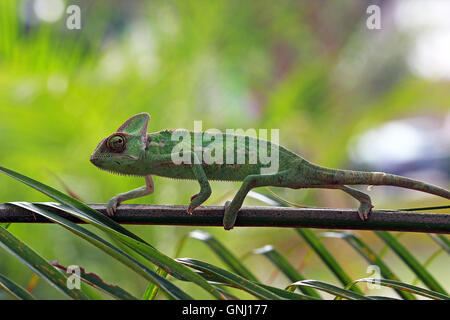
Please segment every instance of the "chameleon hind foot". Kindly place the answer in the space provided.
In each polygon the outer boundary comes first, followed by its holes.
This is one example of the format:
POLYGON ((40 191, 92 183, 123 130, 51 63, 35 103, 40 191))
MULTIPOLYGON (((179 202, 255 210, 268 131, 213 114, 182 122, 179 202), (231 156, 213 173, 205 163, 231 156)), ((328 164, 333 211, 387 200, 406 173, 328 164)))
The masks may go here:
POLYGON ((279 185, 279 180, 283 178, 282 173, 288 173, 287 171, 285 172, 279 172, 275 174, 253 175, 248 175, 243 181, 243 183, 231 202, 227 201, 224 206, 224 210, 223 225, 225 230, 229 230, 233 228, 235 224, 237 217, 238 213, 242 206, 245 198, 249 191, 254 188, 258 187, 269 186, 275 186, 279 185))
POLYGON ((368 215, 369 215, 373 207, 370 197, 366 194, 358 190, 351 188, 347 186, 343 185, 344 186, 339 186, 335 187, 338 188, 342 190, 350 195, 360 202, 360 206, 357 210, 358 214, 362 221, 364 221, 368 219, 368 215))
POLYGON ((237 215, 237 213, 233 215, 231 211, 230 210, 231 201, 226 201, 224 205, 224 213, 223 222, 224 228, 225 230, 229 230, 233 229, 237 215))
POLYGON ((357 211, 359 216, 363 221, 367 220, 369 215, 371 211, 374 206, 371 203, 361 202, 360 206, 359 206, 357 211))

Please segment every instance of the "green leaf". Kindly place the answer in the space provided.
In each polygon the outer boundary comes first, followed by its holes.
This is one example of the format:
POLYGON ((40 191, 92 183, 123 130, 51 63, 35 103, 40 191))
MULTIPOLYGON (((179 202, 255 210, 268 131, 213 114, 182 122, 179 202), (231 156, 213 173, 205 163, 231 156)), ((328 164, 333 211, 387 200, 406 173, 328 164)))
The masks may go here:
MULTIPOLYGON (((154 300, 156 297, 158 293, 159 289, 159 287, 152 282, 150 282, 145 291, 144 294, 141 299, 144 300, 154 300)), ((162 269, 158 267, 156 271, 156 273, 160 276, 164 278, 168 275, 168 273, 162 269)))
POLYGON ((412 256, 410 252, 403 247, 389 232, 383 231, 375 231, 376 234, 393 250, 416 275, 430 290, 436 291, 442 294, 447 295, 447 293, 444 289, 426 269, 412 256))
MULTIPOLYGON (((296 231, 308 244, 316 253, 326 265, 333 273, 343 285, 351 284, 351 278, 347 275, 343 269, 339 264, 328 251, 317 236, 309 229, 303 228, 297 228, 296 231)), ((270 205, 277 205, 287 207, 287 205, 276 198, 272 196, 268 195, 261 195, 258 199, 270 205)), ((358 293, 362 294, 361 290, 357 286, 351 289, 358 293)), ((253 192, 255 197, 256 192, 253 192)))
POLYGON ((66 212, 82 220, 95 226, 101 230, 125 244, 145 258, 148 259, 168 272, 175 276, 183 277, 195 283, 217 298, 222 299, 226 298, 216 290, 201 277, 193 272, 188 268, 161 253, 143 240, 104 215, 83 203, 52 188, 46 185, 6 168, 0 167, 0 171, 32 187, 41 192, 62 203, 63 205, 50 203, 48 205, 66 212))
POLYGON ((44 203, 34 204, 23 202, 13 202, 12 204, 26 209, 32 212, 39 214, 56 223, 84 239, 125 265, 148 280, 160 287, 166 293, 176 299, 193 299, 176 286, 160 276, 151 269, 151 265, 144 265, 145 262, 139 262, 129 255, 83 227, 72 222, 54 213, 47 210, 49 203, 44 203))
POLYGON ((21 182, 41 192, 63 204, 79 212, 80 214, 79 218, 86 222, 96 221, 102 223, 110 228, 127 235, 130 237, 145 243, 146 242, 111 219, 74 198, 71 197, 53 188, 35 180, 9 169, 0 166, 0 171, 21 182))
POLYGON ((444 250, 450 255, 450 241, 446 236, 439 234, 429 234, 430 237, 444 250))
POLYGON ((318 298, 314 296, 305 295, 296 293, 278 288, 271 286, 260 284, 260 286, 283 298, 285 299, 294 300, 323 300, 320 298, 318 298))
MULTIPOLYGON (((354 233, 349 231, 343 232, 326 232, 321 234, 321 236, 331 238, 343 239, 353 248, 369 263, 378 267, 383 278, 394 280, 398 281, 399 279, 376 253, 354 233)), ((410 300, 414 300, 416 299, 413 295, 408 292, 394 288, 398 295, 405 299, 410 300)))
POLYGON ((359 279, 354 281, 349 287, 358 282, 366 282, 385 286, 390 287, 409 292, 419 295, 438 300, 450 300, 450 296, 441 294, 441 293, 426 289, 415 286, 394 280, 384 279, 368 278, 359 279))
MULTIPOLYGON (((144 300, 154 300, 156 297, 158 293, 158 287, 153 284, 154 283, 149 283, 143 296, 141 299, 144 300)), ((177 245, 176 248, 174 256, 175 258, 178 257, 184 245, 187 238, 187 235, 183 235, 177 245)), ((158 267, 156 272, 160 275, 165 278, 168 274, 167 272, 162 269, 158 267)))
POLYGON ((225 264, 229 266, 231 270, 243 277, 247 279, 256 282, 260 282, 243 264, 236 256, 232 253, 219 241, 209 233, 204 231, 196 230, 189 233, 189 237, 195 239, 199 240, 207 245, 225 264))
POLYGON ((366 296, 369 297, 375 300, 401 300, 396 298, 391 297, 377 296, 370 295, 366 296))
POLYGON ((240 300, 239 298, 232 294, 221 288, 216 285, 217 286, 214 286, 217 290, 223 294, 227 299, 228 300, 240 300))
MULTIPOLYGON (((313 249, 321 259, 333 273, 337 278, 344 286, 352 282, 351 278, 348 276, 339 264, 333 257, 325 247, 317 236, 309 229, 301 229, 297 228, 295 230, 313 249)), ((353 287, 352 290, 362 295, 362 291, 357 287, 353 287)))
MULTIPOLYGON (((153 247, 119 232, 93 219, 90 223, 101 230, 123 243, 145 258, 149 260, 175 277, 186 279, 195 283, 204 289, 216 298, 223 299, 225 298, 199 275, 191 271, 190 269, 158 251, 153 247)), ((79 211, 73 209, 59 204, 51 203, 46 203, 46 205, 62 210, 81 219, 82 215, 80 215, 79 211)))
MULTIPOLYGON (((439 248, 439 249, 432 253, 430 257, 426 259, 422 266, 426 269, 427 269, 430 264, 442 253, 445 251, 441 248, 439 248)), ((412 282, 412 283, 410 284, 415 285, 419 282, 419 278, 416 276, 412 282)))
POLYGON ((215 275, 220 282, 231 283, 235 286, 261 299, 278 300, 282 298, 268 290, 258 284, 246 279, 241 276, 228 271, 198 260, 187 258, 178 258, 176 260, 188 266, 206 273, 211 273, 215 275))
POLYGON ((44 279, 61 292, 74 299, 80 299, 87 300, 88 298, 80 289, 69 289, 67 285, 67 277, 56 270, 47 260, 42 257, 27 245, 4 228, 0 226, 0 246, 1 246, 20 260, 28 267, 44 279))
POLYGON ((0 274, 0 287, 3 289, 12 296, 17 299, 26 300, 33 300, 35 299, 30 293, 20 286, 11 280, 4 276, 4 275, 0 274))
POLYGON ((373 298, 368 297, 349 290, 340 288, 336 286, 323 282, 315 280, 301 280, 303 281, 298 281, 291 284, 285 289, 291 291, 300 286, 305 286, 317 289, 318 290, 324 291, 334 295, 338 297, 345 298, 351 300, 373 300, 373 298))
MULTIPOLYGON (((286 258, 279 253, 272 245, 267 245, 263 247, 253 250, 253 253, 265 256, 270 261, 292 282, 303 280, 305 280, 304 276, 299 273, 289 262, 286 258)), ((321 299, 321 297, 316 290, 306 287, 302 286, 298 288, 305 294, 316 298, 321 299)))
MULTIPOLYGON (((314 297, 296 293, 288 291, 278 288, 270 286, 260 283, 254 283, 257 285, 277 295, 282 298, 290 300, 322 300, 314 297)), ((210 282, 217 285, 233 287, 234 288, 244 290, 238 285, 234 282, 230 280, 226 279, 219 275, 215 273, 207 271, 202 271, 198 270, 199 274, 210 282)))

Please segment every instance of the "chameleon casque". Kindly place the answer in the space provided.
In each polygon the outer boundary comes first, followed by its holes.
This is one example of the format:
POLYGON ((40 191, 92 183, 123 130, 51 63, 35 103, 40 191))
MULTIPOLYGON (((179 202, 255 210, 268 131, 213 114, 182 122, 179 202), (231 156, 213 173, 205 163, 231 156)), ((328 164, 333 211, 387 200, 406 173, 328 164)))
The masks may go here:
POLYGON ((330 169, 313 164, 287 149, 264 140, 221 133, 222 137, 220 145, 215 146, 216 139, 211 139, 211 134, 184 130, 166 130, 147 134, 147 129, 150 118, 148 113, 140 113, 127 120, 117 131, 101 141, 89 160, 99 168, 114 173, 145 177, 146 186, 115 195, 107 204, 107 214, 112 216, 121 202, 151 194, 154 190, 152 175, 181 179, 197 180, 200 186, 200 192, 192 197, 187 212, 190 214, 212 195, 209 180, 242 181, 242 185, 232 201, 226 201, 223 222, 225 230, 232 229, 238 213, 248 192, 253 188, 265 186, 285 187, 294 189, 307 188, 320 188, 339 189, 349 194, 360 202, 358 213, 362 220, 366 220, 373 207, 370 196, 346 185, 388 185, 417 190, 450 199, 450 191, 424 182, 386 173, 330 169), (223 155, 230 151, 234 155, 245 154, 245 163, 230 164, 225 161, 221 163, 207 163, 199 158, 194 146, 195 139, 200 139, 201 149, 223 148, 223 155), (268 166, 259 161, 250 163, 251 143, 256 143, 258 150, 262 144, 268 148, 277 147, 279 153, 278 170, 270 174, 261 174, 261 169, 268 166), (173 133, 188 135, 191 142, 183 144, 184 150, 180 152, 179 139, 172 140, 173 133), (236 141, 240 138, 244 138, 243 143, 227 147, 225 141, 236 141), (173 159, 182 156, 189 161, 174 162, 173 159))

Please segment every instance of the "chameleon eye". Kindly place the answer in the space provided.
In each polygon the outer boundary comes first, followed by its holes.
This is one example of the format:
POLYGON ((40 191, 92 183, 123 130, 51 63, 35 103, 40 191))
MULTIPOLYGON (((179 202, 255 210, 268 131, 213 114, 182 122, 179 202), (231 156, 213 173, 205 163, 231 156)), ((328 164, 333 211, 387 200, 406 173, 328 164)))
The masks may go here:
POLYGON ((125 140, 123 136, 119 135, 115 135, 111 137, 110 137, 107 142, 107 146, 112 152, 116 152, 117 153, 122 152, 125 148, 125 140))

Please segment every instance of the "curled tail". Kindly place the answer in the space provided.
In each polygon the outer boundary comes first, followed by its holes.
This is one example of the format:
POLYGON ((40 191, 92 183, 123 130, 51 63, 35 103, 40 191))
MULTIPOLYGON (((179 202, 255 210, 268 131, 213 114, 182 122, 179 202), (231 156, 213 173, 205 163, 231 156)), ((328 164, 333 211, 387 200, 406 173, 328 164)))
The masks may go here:
POLYGON ((332 185, 380 185, 393 186, 416 190, 439 196, 450 200, 450 191, 440 187, 420 181, 396 175, 379 172, 351 171, 353 170, 338 170, 321 167, 311 164, 312 171, 315 171, 315 175, 321 182, 332 185))

